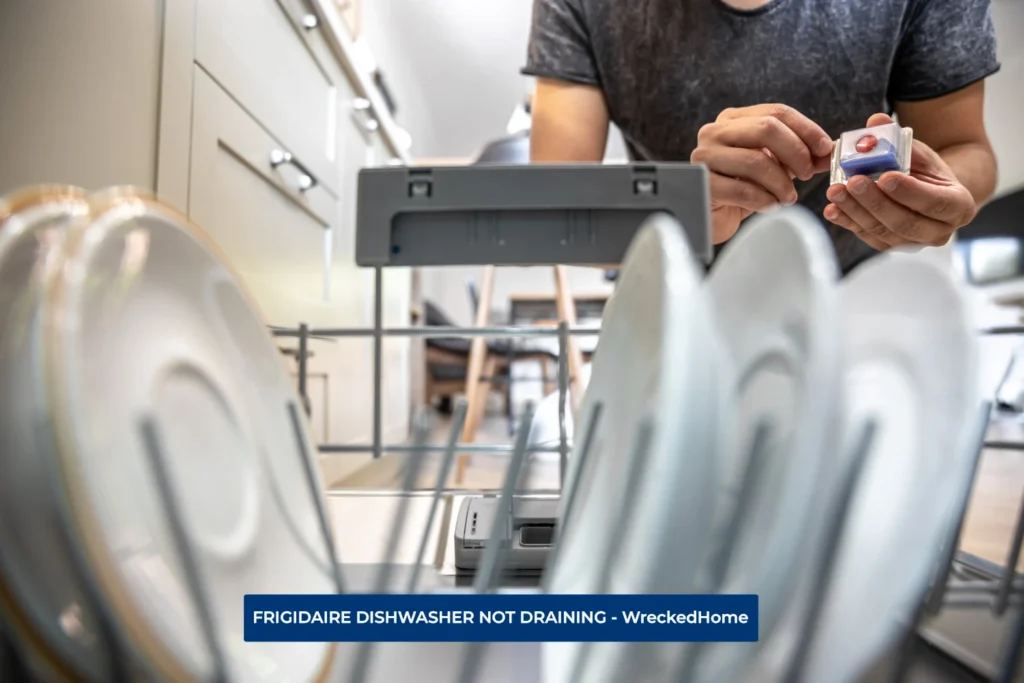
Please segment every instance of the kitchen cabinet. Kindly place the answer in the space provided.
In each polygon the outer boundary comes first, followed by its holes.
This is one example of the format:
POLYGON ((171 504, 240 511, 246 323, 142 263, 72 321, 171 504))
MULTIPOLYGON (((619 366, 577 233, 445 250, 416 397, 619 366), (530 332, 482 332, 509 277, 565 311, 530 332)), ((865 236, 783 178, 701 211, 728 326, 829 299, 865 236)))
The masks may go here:
MULTIPOLYGON (((354 252, 358 174, 361 168, 407 157, 397 143, 396 128, 368 74, 360 71, 343 15, 332 0, 142 0, 130 3, 94 0, 87 10, 69 9, 57 0, 3 3, 0 38, 0 80, 8 99, 25 105, 0 111, 0 143, 10 162, 0 172, 0 192, 39 182, 73 183, 91 189, 128 183, 150 191, 185 214, 210 235, 255 299, 269 325, 372 328, 373 321, 373 272, 355 267, 354 252)), ((307 387, 313 437, 320 443, 369 443, 372 437, 373 346, 371 338, 310 339, 307 387)), ((409 423, 408 339, 388 339, 384 347, 383 436, 390 443, 407 438, 409 423)), ((409 273, 387 270, 383 311, 386 326, 403 326, 409 323, 409 273)), ((331 482, 365 463, 369 456, 321 456, 326 481, 331 482)), ((295 375, 295 338, 277 338, 284 364, 295 375)))
POLYGON ((330 67, 333 60, 321 32, 322 28, 317 14, 302 0, 201 0, 197 5, 195 60, 248 111, 301 157, 317 180, 337 192, 338 174, 335 138, 337 121, 337 106, 340 69, 330 67))
POLYGON ((307 188, 299 166, 277 162, 291 152, 272 137, 201 69, 196 66, 189 216, 210 234, 252 292, 272 325, 295 325, 297 310, 310 325, 333 324, 325 267, 337 200, 320 184, 307 188))

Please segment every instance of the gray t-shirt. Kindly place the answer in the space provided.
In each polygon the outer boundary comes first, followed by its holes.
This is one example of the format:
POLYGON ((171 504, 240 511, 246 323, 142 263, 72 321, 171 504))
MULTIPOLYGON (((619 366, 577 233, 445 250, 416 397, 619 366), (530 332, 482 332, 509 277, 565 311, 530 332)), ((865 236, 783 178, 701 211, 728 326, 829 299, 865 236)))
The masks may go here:
MULTIPOLYGON (((926 100, 954 92, 999 70, 989 0, 771 0, 758 10, 736 10, 720 0, 536 0, 525 74, 597 86, 603 90, 612 120, 621 130, 633 159, 660 161, 688 161, 702 125, 714 121, 723 109, 766 103, 784 103, 807 115, 835 139, 844 131, 863 127, 870 114, 892 111, 892 102, 926 100)), ((876 253, 850 232, 827 223, 844 272, 876 253)), ((797 183, 801 203, 820 215, 826 205, 827 174, 797 183)))

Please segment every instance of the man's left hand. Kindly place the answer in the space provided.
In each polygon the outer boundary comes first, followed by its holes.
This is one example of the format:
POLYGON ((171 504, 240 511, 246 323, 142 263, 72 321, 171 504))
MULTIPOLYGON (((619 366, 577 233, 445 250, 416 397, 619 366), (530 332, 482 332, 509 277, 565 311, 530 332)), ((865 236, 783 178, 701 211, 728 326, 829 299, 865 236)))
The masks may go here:
MULTIPOLYGON (((831 202, 823 212, 826 219, 853 232, 863 241, 878 251, 904 245, 941 246, 946 244, 957 229, 967 224, 974 218, 977 208, 971 192, 959 182, 953 172, 940 155, 919 140, 914 140, 910 174, 887 172, 875 182, 864 176, 853 177, 846 185, 832 185, 826 193, 831 202)), ((867 121, 868 127, 892 123, 892 119, 884 114, 876 114, 867 121)))

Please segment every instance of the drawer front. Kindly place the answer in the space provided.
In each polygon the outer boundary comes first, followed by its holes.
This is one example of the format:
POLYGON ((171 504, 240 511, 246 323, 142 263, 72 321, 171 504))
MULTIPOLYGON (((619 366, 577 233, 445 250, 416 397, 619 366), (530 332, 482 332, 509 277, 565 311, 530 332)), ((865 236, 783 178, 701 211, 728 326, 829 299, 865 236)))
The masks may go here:
POLYGON ((190 183, 189 213, 193 220, 211 234, 249 286, 272 324, 293 326, 302 320, 312 325, 331 324, 328 283, 332 223, 336 214, 337 200, 319 184, 304 190, 302 170, 290 163, 274 164, 290 151, 266 133, 243 109, 198 68, 195 79, 194 115, 190 183))
POLYGON ((198 5, 196 61, 264 126, 303 158, 317 179, 336 193, 338 184, 336 132, 339 70, 331 67, 331 56, 318 26, 303 27, 304 18, 314 16, 302 0, 202 0, 198 5))
MULTIPOLYGON (((289 151, 262 129, 245 111, 200 69, 196 70, 189 212, 192 219, 212 236, 250 289, 270 324, 293 327, 304 321, 312 327, 359 325, 366 293, 359 283, 360 272, 352 265, 330 278, 332 239, 340 203, 320 185, 301 191, 300 172, 286 164, 274 168, 269 160, 274 151, 289 151)), ((365 442, 370 438, 372 422, 370 394, 372 389, 371 342, 365 339, 313 339, 308 342, 307 390, 312 426, 316 442, 365 442)), ((288 360, 281 354, 293 377, 297 371, 295 359, 296 338, 279 338, 276 345, 289 351, 288 360)))

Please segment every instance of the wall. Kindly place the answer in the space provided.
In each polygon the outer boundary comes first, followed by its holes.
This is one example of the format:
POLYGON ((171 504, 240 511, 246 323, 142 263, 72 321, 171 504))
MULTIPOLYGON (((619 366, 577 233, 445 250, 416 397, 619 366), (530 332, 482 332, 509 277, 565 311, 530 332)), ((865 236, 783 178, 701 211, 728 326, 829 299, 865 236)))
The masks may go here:
POLYGON ((84 3, 61 0, 0 0, 0 90, 4 101, 0 111, 0 194, 30 183, 68 183, 95 189, 112 184, 131 184, 152 189, 155 185, 157 147, 158 93, 163 2, 159 0, 90 0, 84 3))
POLYGON ((1019 0, 993 0, 992 10, 998 38, 998 55, 1003 68, 986 83, 986 124, 995 149, 1000 169, 999 185, 997 191, 999 195, 1024 186, 1024 125, 1020 116, 1024 109, 1024 3, 1019 0))
POLYGON ((524 59, 532 4, 531 0, 503 0, 499 2, 481 2, 477 0, 438 0, 427 2, 412 0, 365 0, 363 33, 395 94, 400 110, 396 119, 413 135, 412 155, 417 158, 444 157, 473 157, 486 141, 502 135, 513 109, 526 96, 526 81, 517 72, 524 59))

